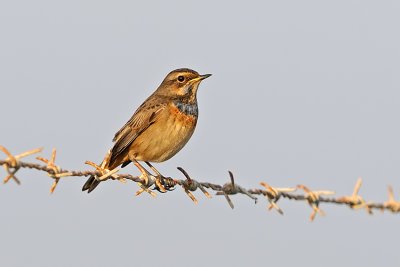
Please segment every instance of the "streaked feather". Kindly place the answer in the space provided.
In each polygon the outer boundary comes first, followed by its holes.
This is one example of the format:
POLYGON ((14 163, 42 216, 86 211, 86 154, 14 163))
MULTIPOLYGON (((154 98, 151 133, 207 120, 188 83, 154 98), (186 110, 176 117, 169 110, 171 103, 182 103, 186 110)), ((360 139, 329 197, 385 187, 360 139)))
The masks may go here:
POLYGON ((113 140, 115 143, 111 151, 111 156, 110 161, 108 165, 112 166, 117 159, 119 155, 125 152, 126 149, 129 149, 130 144, 144 131, 156 121, 158 115, 166 106, 166 104, 159 103, 155 103, 152 99, 148 99, 134 114, 131 118, 115 135, 113 140))

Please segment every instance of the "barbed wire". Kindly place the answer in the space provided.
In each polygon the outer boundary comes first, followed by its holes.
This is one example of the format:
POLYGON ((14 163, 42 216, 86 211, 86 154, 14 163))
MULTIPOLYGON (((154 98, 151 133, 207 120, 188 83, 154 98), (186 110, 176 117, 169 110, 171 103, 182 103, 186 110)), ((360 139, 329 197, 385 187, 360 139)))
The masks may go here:
POLYGON ((320 209, 320 203, 327 203, 347 206, 353 209, 365 209, 369 214, 373 214, 373 210, 388 211, 395 213, 400 213, 400 201, 395 200, 392 187, 388 185, 388 200, 382 203, 378 203, 370 201, 366 201, 359 193, 362 183, 362 178, 358 179, 351 196, 332 197, 336 192, 328 190, 312 190, 308 187, 304 185, 300 185, 290 188, 279 188, 273 187, 265 182, 260 182, 261 188, 251 189, 247 189, 237 184, 234 177, 233 173, 229 171, 230 181, 222 185, 206 182, 200 182, 194 179, 182 168, 178 166, 178 170, 185 176, 185 179, 177 179, 162 176, 161 178, 146 171, 139 176, 135 176, 128 174, 117 174, 120 169, 109 170, 104 168, 104 164, 98 165, 90 161, 84 162, 88 165, 94 167, 94 170, 77 171, 73 170, 66 170, 55 164, 57 150, 53 149, 50 159, 42 157, 35 158, 42 163, 33 163, 21 161, 21 159, 41 152, 42 148, 33 149, 14 156, 4 147, 0 145, 0 150, 8 157, 4 159, 0 159, 0 165, 2 165, 7 174, 3 181, 6 185, 12 178, 17 184, 21 184, 20 180, 16 177, 16 173, 22 168, 33 169, 40 171, 46 172, 54 181, 50 189, 50 193, 54 192, 60 180, 69 177, 80 177, 95 176, 98 181, 115 180, 126 183, 127 179, 137 183, 139 189, 136 193, 137 196, 145 192, 154 197, 156 196, 155 190, 162 192, 173 191, 176 187, 181 187, 191 200, 196 204, 199 202, 193 193, 198 189, 208 198, 211 198, 211 194, 205 189, 209 189, 216 192, 216 195, 223 195, 232 209, 234 205, 231 199, 230 195, 240 194, 245 195, 257 203, 257 196, 262 196, 266 198, 269 204, 267 210, 274 210, 283 215, 283 211, 278 205, 278 201, 282 199, 286 199, 306 202, 313 209, 309 219, 313 221, 318 213, 320 215, 325 215, 324 211, 320 209), (160 178, 162 184, 157 184, 160 178), (300 191, 304 193, 293 193, 300 191))

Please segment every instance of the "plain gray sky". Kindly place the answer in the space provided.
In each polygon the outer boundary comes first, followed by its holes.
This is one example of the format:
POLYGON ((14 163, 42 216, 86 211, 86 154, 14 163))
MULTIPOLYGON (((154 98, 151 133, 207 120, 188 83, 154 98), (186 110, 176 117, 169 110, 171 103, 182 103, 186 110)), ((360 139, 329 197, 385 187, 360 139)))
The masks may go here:
MULTIPOLYGON (((392 184, 398 197, 400 193, 400 127, 398 122, 400 95, 400 5, 398 1, 154 1, 24 1, 0 1, 0 112, 1 116, 0 143, 16 153, 42 146, 46 148, 42 156, 48 157, 53 147, 58 148, 57 163, 67 169, 89 169, 83 164, 87 160, 99 162, 112 144, 112 136, 129 118, 134 111, 172 69, 186 67, 214 75, 202 83, 198 94, 200 114, 196 132, 184 149, 172 159, 156 166, 167 176, 182 177, 175 167, 182 166, 196 179, 223 184, 228 180, 227 170, 233 170, 238 185, 255 188, 261 180, 282 188, 303 183, 314 189, 331 189, 342 195, 349 195, 358 176, 365 178, 361 193, 367 200, 386 201, 386 185, 392 184)), ((147 195, 133 197, 138 187, 133 183, 106 182, 91 194, 81 193, 82 178, 68 178, 61 181, 54 195, 49 195, 51 180, 43 173, 24 170, 18 173, 22 186, 12 183, 0 187, 1 219, 0 266, 229 266, 258 265, 359 266, 398 265, 399 216, 387 213, 370 216, 364 211, 352 211, 345 207, 321 205, 328 215, 311 223, 307 220, 311 211, 306 204, 284 200, 279 203, 285 212, 284 216, 266 210, 267 202, 261 198, 258 204, 243 196, 232 196, 236 210, 230 209, 223 197, 213 197, 210 201, 196 191, 199 203, 196 207, 180 189, 153 199, 147 195)), ((130 165, 123 172, 138 173, 130 165)))

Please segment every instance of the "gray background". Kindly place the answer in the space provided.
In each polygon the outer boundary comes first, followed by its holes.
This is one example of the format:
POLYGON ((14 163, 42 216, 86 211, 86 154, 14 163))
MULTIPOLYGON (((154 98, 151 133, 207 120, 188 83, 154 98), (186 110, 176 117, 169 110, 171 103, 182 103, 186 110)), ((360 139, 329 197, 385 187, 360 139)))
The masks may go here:
MULTIPOLYGON (((0 66, 1 114, 0 143, 16 153, 35 147, 45 146, 44 156, 49 156, 53 147, 58 149, 57 163, 68 169, 87 169, 84 160, 100 161, 109 147, 114 133, 127 121, 138 105, 155 89, 170 70, 180 67, 190 67, 202 73, 214 73, 212 77, 202 83, 199 92, 200 117, 196 132, 186 147, 174 158, 156 166, 167 176, 182 177, 175 167, 182 166, 197 179, 223 184, 228 180, 227 170, 233 170, 239 185, 256 188, 261 180, 276 186, 294 186, 301 183, 316 189, 335 189, 339 195, 349 195, 358 176, 365 178, 361 193, 368 200, 386 201, 386 185, 391 184, 400 195, 399 137, 400 5, 398 1, 219 1, 148 1, 141 3, 130 1, 4 1, 0 3, 0 66)), ((257 205, 244 196, 232 196, 236 208, 232 211, 221 196, 208 200, 198 192, 199 205, 195 206, 180 189, 153 199, 149 196, 133 197, 138 187, 132 183, 106 182, 90 195, 81 192, 82 178, 68 178, 61 181, 54 195, 49 195, 50 179, 43 173, 24 170, 17 173, 24 185, 9 184, 0 187, 0 266, 210 266, 276 265, 341 266, 375 266, 385 263, 392 267, 398 264, 399 216, 377 212, 375 216, 343 207, 322 205, 328 216, 308 222, 311 209, 304 203, 281 201, 285 216, 266 211, 266 201, 261 199, 257 205)), ((138 173, 130 165, 123 172, 138 173)))

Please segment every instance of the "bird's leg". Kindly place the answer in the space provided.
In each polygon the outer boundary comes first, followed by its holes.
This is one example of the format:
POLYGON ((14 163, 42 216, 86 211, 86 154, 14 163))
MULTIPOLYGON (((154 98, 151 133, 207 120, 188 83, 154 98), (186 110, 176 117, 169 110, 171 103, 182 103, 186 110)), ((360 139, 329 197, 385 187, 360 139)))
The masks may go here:
POLYGON ((145 169, 140 163, 135 160, 132 160, 132 161, 142 174, 140 177, 145 182, 139 182, 137 183, 138 185, 141 189, 140 190, 136 192, 136 196, 140 195, 141 193, 146 192, 150 194, 150 195, 154 197, 157 195, 148 188, 155 183, 155 179, 157 179, 145 169))
POLYGON ((142 174, 141 176, 142 176, 145 182, 144 183, 146 186, 149 185, 149 182, 151 175, 138 161, 134 160, 131 161, 134 163, 134 164, 139 170, 142 174))
POLYGON ((156 182, 155 180, 156 188, 157 190, 163 193, 167 192, 167 191, 163 185, 162 183, 162 179, 164 178, 158 170, 149 162, 145 161, 145 162, 153 171, 156 175, 156 182))

